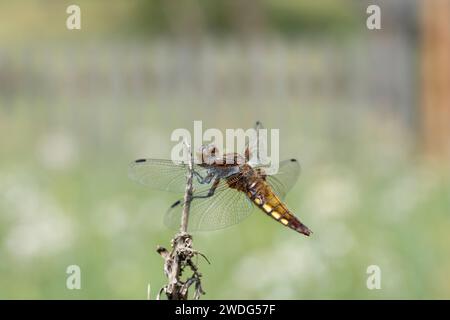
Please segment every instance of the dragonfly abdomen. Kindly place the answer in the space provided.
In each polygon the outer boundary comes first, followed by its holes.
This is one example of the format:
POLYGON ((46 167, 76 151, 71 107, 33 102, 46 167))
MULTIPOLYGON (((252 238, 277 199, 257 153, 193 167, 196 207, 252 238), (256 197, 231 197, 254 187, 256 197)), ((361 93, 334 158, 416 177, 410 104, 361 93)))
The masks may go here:
POLYGON ((256 181, 251 184, 247 190, 247 195, 252 201, 257 206, 268 215, 277 221, 286 226, 308 236, 312 233, 310 230, 297 219, 290 211, 271 189, 264 180, 256 181))

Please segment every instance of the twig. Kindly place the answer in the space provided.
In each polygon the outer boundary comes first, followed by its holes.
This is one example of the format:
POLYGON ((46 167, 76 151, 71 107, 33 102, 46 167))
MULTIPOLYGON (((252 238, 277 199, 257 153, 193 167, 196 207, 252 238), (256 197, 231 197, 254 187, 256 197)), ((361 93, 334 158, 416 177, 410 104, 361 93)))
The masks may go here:
POLYGON ((193 285, 195 289, 194 299, 199 299, 201 295, 206 293, 202 290, 201 281, 201 274, 192 260, 195 256, 200 255, 209 263, 205 256, 192 248, 192 236, 187 232, 188 226, 190 208, 193 192, 193 158, 190 146, 185 142, 186 147, 189 154, 187 180, 185 191, 182 215, 181 220, 180 230, 171 241, 172 250, 170 252, 162 247, 158 246, 157 251, 164 259, 164 272, 168 279, 168 284, 161 288, 157 296, 158 301, 160 299, 161 293, 165 293, 168 300, 188 300, 188 289, 193 285), (193 274, 185 281, 180 280, 185 267, 189 267, 193 274))
POLYGON ((190 205, 192 200, 193 188, 193 157, 191 147, 185 141, 185 145, 188 152, 189 157, 188 166, 188 174, 186 186, 185 190, 183 210, 182 214, 180 232, 182 234, 187 233, 188 221, 189 217, 190 205))

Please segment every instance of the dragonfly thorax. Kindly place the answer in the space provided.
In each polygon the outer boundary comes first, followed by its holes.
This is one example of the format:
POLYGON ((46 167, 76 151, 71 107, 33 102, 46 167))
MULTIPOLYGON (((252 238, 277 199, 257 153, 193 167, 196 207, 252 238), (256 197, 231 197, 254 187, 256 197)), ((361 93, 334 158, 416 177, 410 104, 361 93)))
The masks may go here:
POLYGON ((196 153, 197 159, 199 164, 210 166, 216 165, 221 166, 237 166, 241 165, 245 163, 245 157, 237 153, 231 153, 221 154, 218 148, 213 144, 207 144, 200 147, 196 153))

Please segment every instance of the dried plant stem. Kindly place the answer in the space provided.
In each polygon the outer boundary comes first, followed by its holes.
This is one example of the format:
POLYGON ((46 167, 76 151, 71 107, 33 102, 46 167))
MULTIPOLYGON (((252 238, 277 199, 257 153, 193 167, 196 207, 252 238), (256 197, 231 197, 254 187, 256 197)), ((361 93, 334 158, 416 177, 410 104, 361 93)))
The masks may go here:
POLYGON ((157 298, 159 300, 163 291, 168 300, 188 300, 188 290, 191 285, 195 287, 194 299, 199 299, 201 295, 206 293, 202 290, 201 281, 201 276, 197 267, 191 259, 195 256, 200 255, 208 261, 204 255, 192 248, 192 237, 187 231, 189 218, 190 206, 193 194, 193 158, 191 149, 189 145, 185 143, 189 155, 187 179, 181 220, 180 231, 171 241, 172 250, 170 252, 162 247, 158 246, 157 251, 164 259, 164 272, 168 279, 168 283, 159 291, 157 298), (192 275, 185 281, 181 280, 182 273, 187 266, 192 271, 192 275))

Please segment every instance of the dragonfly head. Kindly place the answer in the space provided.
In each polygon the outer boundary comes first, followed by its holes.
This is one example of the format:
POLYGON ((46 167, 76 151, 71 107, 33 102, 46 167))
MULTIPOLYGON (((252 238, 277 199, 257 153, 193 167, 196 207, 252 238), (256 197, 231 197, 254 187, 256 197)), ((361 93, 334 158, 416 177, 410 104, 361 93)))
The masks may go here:
POLYGON ((202 145, 196 153, 196 155, 200 163, 210 165, 214 164, 217 160, 218 155, 219 151, 217 147, 213 144, 205 144, 207 145, 202 145))

